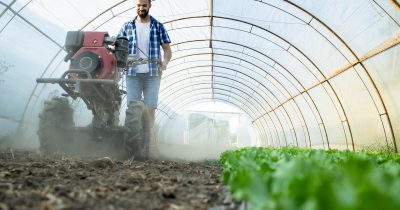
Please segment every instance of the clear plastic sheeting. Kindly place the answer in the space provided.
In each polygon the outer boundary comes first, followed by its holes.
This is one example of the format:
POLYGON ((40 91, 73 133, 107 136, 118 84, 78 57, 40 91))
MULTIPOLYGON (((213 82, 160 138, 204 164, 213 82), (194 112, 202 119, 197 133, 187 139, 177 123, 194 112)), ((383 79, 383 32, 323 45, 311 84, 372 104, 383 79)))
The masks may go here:
MULTIPOLYGON (((335 1, 277 0, 194 0, 190 1, 176 0, 157 0, 152 2, 150 14, 162 21, 170 34, 173 57, 162 79, 156 123, 160 131, 175 119, 178 114, 194 105, 206 102, 219 102, 231 105, 243 111, 254 127, 257 138, 257 145, 278 147, 291 146, 314 148, 334 148, 355 150, 369 148, 399 151, 400 139, 400 100, 397 94, 400 90, 398 79, 400 75, 400 2, 395 0, 376 1, 366 0, 335 1)), ((0 136, 7 136, 19 131, 35 131, 39 111, 44 101, 54 95, 60 95, 63 91, 55 85, 37 84, 35 80, 41 77, 59 77, 69 65, 62 61, 66 53, 63 47, 66 32, 71 30, 106 31, 114 37, 123 23, 135 16, 135 1, 88 0, 84 1, 70 0, 8 0, 0 2, 0 126, 0 136)), ((76 124, 90 123, 90 114, 82 114, 86 109, 83 102, 74 102, 76 124)), ((121 111, 123 119, 124 106, 121 111)))

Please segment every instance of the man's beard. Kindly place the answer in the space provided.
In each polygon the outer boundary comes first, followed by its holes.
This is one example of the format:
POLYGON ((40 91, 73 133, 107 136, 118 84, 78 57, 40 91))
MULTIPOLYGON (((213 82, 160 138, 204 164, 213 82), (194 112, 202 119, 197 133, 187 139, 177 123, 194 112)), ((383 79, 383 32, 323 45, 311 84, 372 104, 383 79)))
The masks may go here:
POLYGON ((146 18, 148 15, 148 11, 146 10, 140 10, 142 11, 138 11, 138 16, 141 18, 146 18))

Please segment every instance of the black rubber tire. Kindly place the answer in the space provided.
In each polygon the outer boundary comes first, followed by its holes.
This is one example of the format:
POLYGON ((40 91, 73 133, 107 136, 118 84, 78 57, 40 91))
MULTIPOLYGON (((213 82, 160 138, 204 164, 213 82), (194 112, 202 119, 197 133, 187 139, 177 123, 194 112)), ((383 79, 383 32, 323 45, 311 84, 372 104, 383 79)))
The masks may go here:
POLYGON ((38 133, 40 145, 40 151, 46 154, 64 152, 69 152, 67 147, 71 145, 73 138, 73 131, 74 127, 73 116, 73 109, 71 108, 67 99, 62 97, 55 97, 50 100, 45 102, 44 107, 42 111, 39 115, 39 126, 38 133))
POLYGON ((146 105, 145 105, 143 101, 138 101, 130 103, 128 107, 126 114, 124 130, 124 146, 127 158, 132 158, 132 155, 135 160, 147 160, 149 157, 149 132, 150 128, 149 121, 148 109, 146 105))

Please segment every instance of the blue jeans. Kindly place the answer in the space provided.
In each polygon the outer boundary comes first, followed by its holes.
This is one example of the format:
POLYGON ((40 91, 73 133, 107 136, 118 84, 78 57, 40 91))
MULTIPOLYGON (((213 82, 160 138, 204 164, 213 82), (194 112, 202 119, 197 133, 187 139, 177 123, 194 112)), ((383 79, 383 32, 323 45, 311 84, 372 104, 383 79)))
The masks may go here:
POLYGON ((157 108, 159 91, 161 78, 160 76, 150 76, 149 73, 137 73, 136 76, 126 76, 127 96, 127 102, 128 106, 131 102, 136 101, 138 101, 142 99, 142 93, 143 95, 144 101, 148 107, 156 109, 157 108))

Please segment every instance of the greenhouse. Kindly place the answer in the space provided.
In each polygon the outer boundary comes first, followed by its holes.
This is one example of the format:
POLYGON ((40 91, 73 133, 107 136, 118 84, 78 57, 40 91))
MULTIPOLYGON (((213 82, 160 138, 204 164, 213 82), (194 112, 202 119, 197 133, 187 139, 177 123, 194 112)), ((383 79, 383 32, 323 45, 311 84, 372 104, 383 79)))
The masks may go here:
MULTIPOLYGON (((190 160, 217 159, 223 168, 223 179, 233 197, 231 207, 262 209, 354 209, 350 204, 321 208, 319 201, 283 201, 285 193, 279 194, 282 203, 269 201, 263 204, 264 197, 255 199, 254 194, 263 195, 272 191, 242 191, 240 186, 230 186, 231 182, 242 183, 236 175, 240 172, 238 163, 248 163, 249 167, 256 163, 233 159, 242 155, 250 159, 258 159, 262 155, 271 159, 266 160, 275 171, 264 182, 279 183, 272 176, 279 172, 280 162, 274 158, 282 158, 293 164, 324 170, 323 165, 298 161, 299 157, 324 160, 332 164, 332 170, 345 171, 339 164, 353 160, 349 154, 355 154, 355 160, 373 157, 362 152, 385 152, 388 156, 379 156, 379 165, 393 162, 390 178, 381 178, 389 186, 400 186, 400 158, 397 154, 400 150, 400 98, 397 94, 400 90, 400 0, 331 0, 323 1, 287 0, 149 0, 150 8, 149 14, 160 22, 168 32, 172 57, 162 74, 154 125, 155 139, 154 145, 164 157, 190 160), (235 150, 245 152, 236 156, 226 152, 244 147, 265 148, 261 151, 235 150), (329 156, 308 151, 335 151, 329 156)), ((99 32, 107 34, 104 42, 118 37, 123 24, 134 19, 137 14, 137 0, 0 0, 0 149, 17 157, 17 149, 27 149, 37 155, 42 155, 41 123, 52 99, 64 100, 72 114, 69 130, 64 130, 62 136, 72 135, 72 129, 90 129, 95 126, 98 119, 91 114, 104 111, 87 95, 82 99, 73 95, 85 90, 84 81, 71 84, 43 81, 56 78, 60 81, 64 73, 74 65, 70 37, 99 32)), ((105 111, 108 121, 126 135, 126 126, 130 113, 126 95, 127 83, 124 68, 118 68, 119 80, 115 84, 120 95, 103 95, 101 100, 112 99, 115 112, 105 111)), ((136 207, 140 209, 204 209, 200 204, 185 205, 177 201, 179 195, 161 187, 163 198, 176 201, 167 204, 154 203, 136 207)), ((400 204, 391 200, 400 200, 400 191, 390 187, 394 192, 381 200, 389 200, 386 209, 396 209, 400 204)), ((107 157, 90 162, 106 171, 111 163, 119 166, 117 161, 107 157)), ((47 207, 54 209, 63 208, 54 192, 45 198, 47 207)), ((212 199, 202 200, 208 208, 222 209, 212 199)), ((14 206, 0 192, 0 207, 14 206)), ((93 128, 97 140, 108 138, 108 134, 99 134, 93 128)), ((82 206, 69 203, 62 199, 64 207, 77 208, 82 206)), ((0 172, 0 184, 7 183, 5 172, 0 172)), ((79 167, 70 159, 63 167, 79 167)), ((252 180, 260 170, 243 176, 252 180)), ((112 209, 89 204, 83 208, 112 209)), ((92 145, 78 146, 82 153, 92 145)), ((38 208, 30 202, 21 208, 38 208)), ((107 86, 95 79, 98 88, 107 86)), ((98 188, 94 193, 105 192, 105 188, 98 188)), ((12 170, 3 165, 1 171, 12 170)), ((380 177, 374 170, 371 176, 380 177)), ((65 124, 55 121, 53 126, 65 124)), ((212 160, 209 167, 217 167, 212 160)), ((331 179, 341 179, 339 174, 331 179)), ((347 182, 337 182, 345 187, 347 182)), ((130 208, 122 205, 116 209, 130 208)), ((173 167, 174 163, 163 164, 173 167)), ((165 55, 164 48, 160 52, 165 55)))

